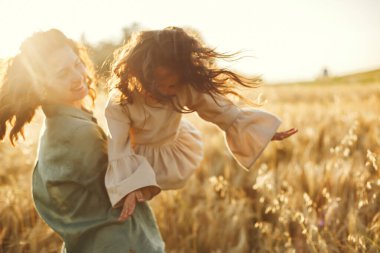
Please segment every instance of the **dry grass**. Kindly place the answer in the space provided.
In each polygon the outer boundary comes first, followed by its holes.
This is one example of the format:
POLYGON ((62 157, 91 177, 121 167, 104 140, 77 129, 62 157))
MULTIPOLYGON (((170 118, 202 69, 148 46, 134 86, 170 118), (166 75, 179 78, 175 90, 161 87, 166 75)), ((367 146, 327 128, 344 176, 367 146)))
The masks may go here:
MULTIPOLYGON (((269 102, 262 108, 280 116, 283 120, 282 131, 293 126, 299 128, 299 133, 287 141, 272 143, 249 173, 240 168, 226 150, 223 134, 215 126, 198 120, 196 116, 189 117, 202 131, 206 139, 205 158, 201 167, 182 190, 164 192, 151 202, 169 252, 368 252, 380 252, 380 175, 378 157, 380 153, 380 85, 290 86, 265 87, 248 95, 255 98, 260 91, 269 102)), ((21 141, 15 150, 6 142, 0 144, 1 163, 0 172, 0 252, 58 252, 60 240, 37 216, 34 210, 30 190, 31 174, 42 114, 28 128, 28 142, 21 141)), ((98 108, 102 108, 104 99, 100 99, 98 108)), ((99 116, 100 124, 104 126, 104 120, 99 116)))

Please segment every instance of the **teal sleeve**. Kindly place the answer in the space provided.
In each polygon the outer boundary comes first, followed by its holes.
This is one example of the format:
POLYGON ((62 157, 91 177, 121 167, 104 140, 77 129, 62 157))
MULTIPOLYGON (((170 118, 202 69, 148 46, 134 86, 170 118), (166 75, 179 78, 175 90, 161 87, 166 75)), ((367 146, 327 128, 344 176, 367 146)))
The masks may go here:
POLYGON ((107 150, 107 146, 106 137, 102 131, 98 126, 94 125, 86 125, 77 128, 72 136, 72 138, 70 139, 72 150, 69 151, 68 159, 71 159, 68 162, 71 168, 76 170, 72 172, 76 178, 80 179, 80 183, 85 186, 92 183, 95 179, 99 177, 99 173, 104 175, 107 168, 108 163, 107 150))

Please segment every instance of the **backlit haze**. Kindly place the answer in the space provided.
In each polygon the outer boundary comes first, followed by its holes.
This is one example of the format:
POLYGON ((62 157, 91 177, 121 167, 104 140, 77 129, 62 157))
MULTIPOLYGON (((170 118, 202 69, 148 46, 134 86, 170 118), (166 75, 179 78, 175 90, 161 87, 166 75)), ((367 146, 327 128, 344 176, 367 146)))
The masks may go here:
POLYGON ((206 43, 220 51, 227 52, 243 51, 243 56, 248 56, 238 62, 228 63, 228 66, 245 74, 261 74, 266 81, 273 82, 312 80, 319 76, 325 67, 333 75, 341 75, 380 68, 380 1, 376 0, 262 0, 211 1, 207 0, 177 1, 171 0, 156 1, 140 0, 136 1, 124 0, 70 0, 60 1, 38 0, 0 0, 0 58, 6 58, 16 53, 21 41, 35 31, 57 28, 63 31, 67 36, 77 40, 84 34, 88 42, 95 44, 100 41, 120 39, 122 28, 137 22, 143 29, 161 29, 167 26, 179 26, 190 27, 200 32, 206 43))

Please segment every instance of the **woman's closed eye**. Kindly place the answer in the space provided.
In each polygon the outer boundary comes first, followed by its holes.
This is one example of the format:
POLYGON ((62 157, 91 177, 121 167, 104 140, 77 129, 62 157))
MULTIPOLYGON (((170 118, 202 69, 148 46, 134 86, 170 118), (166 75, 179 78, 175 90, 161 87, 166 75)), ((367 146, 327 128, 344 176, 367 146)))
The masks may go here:
POLYGON ((82 67, 83 65, 82 61, 78 58, 75 62, 75 67, 82 67))
MULTIPOLYGON (((57 77, 61 79, 63 79, 67 78, 70 73, 71 69, 70 67, 67 67, 63 69, 58 72, 58 76, 57 77)), ((84 66, 82 62, 79 58, 77 58, 74 63, 73 67, 76 69, 80 69, 84 68, 84 66)))

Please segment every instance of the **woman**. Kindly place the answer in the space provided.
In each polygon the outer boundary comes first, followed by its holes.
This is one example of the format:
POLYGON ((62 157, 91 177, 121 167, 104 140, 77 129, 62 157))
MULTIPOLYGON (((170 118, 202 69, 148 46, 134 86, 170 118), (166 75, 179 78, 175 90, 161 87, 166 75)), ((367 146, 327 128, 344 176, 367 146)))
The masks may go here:
POLYGON ((91 86, 93 79, 90 73, 90 64, 85 50, 58 30, 54 29, 34 34, 21 45, 19 53, 8 61, 0 92, 0 138, 4 139, 8 124, 12 125, 9 135, 12 145, 23 132, 24 125, 32 120, 36 109, 41 106, 46 117, 44 130, 41 136, 37 162, 33 174, 33 197, 37 211, 44 221, 61 236, 65 244, 63 250, 74 253, 99 252, 147 252, 164 252, 164 245, 151 210, 145 201, 152 197, 148 193, 161 191, 156 184, 148 185, 140 191, 138 201, 134 215, 125 221, 119 219, 121 209, 112 207, 104 185, 104 178, 108 163, 106 143, 106 137, 89 110, 85 106, 85 101, 89 96, 94 101, 95 93, 91 86))

